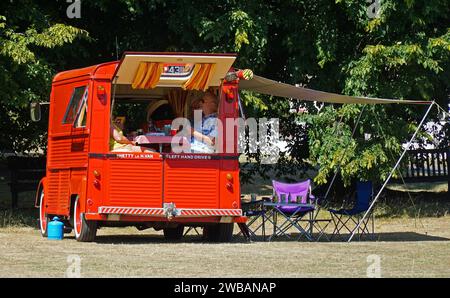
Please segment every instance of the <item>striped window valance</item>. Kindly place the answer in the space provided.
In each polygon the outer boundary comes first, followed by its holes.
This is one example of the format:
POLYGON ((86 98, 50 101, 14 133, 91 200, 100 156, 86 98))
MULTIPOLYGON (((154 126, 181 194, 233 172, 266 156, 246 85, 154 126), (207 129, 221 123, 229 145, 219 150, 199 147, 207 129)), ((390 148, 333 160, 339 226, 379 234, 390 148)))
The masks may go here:
POLYGON ((132 83, 132 89, 150 89, 155 88, 159 81, 161 75, 163 71, 163 63, 151 62, 140 62, 139 66, 134 79, 132 83))
POLYGON ((214 74, 215 64, 209 63, 198 63, 200 64, 195 64, 192 75, 181 87, 185 90, 197 90, 204 91, 208 88, 213 72, 214 74))

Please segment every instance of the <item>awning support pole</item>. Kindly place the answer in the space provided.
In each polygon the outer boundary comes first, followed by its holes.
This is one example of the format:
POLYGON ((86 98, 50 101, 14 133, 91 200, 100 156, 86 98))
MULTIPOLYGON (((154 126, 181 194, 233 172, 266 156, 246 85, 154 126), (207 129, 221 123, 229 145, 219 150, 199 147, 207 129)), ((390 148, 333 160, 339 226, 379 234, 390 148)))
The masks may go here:
POLYGON ((435 103, 434 100, 430 105, 424 116, 410 140, 405 147, 405 148, 397 162, 391 171, 388 177, 385 181, 381 188, 376 195, 368 209, 355 228, 352 232, 347 242, 350 242, 353 238, 356 232, 360 227, 378 199, 380 195, 384 189, 403 158, 409 148, 411 144, 415 139, 418 132, 421 128, 424 122, 432 108, 435 103))
POLYGON ((238 91, 238 103, 241 116, 241 117, 244 121, 246 120, 242 104, 241 99, 238 91))

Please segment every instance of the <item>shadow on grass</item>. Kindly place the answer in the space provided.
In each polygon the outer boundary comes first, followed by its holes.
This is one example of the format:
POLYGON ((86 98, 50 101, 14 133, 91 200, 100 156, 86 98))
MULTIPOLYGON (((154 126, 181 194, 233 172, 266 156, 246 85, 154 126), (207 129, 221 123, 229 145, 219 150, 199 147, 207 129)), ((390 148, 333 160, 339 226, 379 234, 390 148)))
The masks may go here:
MULTIPOLYGON (((397 192, 390 193, 380 202, 375 211, 377 218, 414 217, 438 217, 448 215, 450 208, 450 201, 439 197, 422 194, 413 198, 403 196, 399 197, 397 192)), ((203 239, 201 235, 190 234, 185 236, 179 241, 170 241, 165 239, 163 235, 149 234, 142 234, 138 235, 134 234, 128 235, 119 234, 117 235, 98 235, 96 241, 97 243, 112 244, 145 244, 154 243, 159 244, 182 243, 194 243, 217 244, 213 242, 209 242, 203 239)), ((0 210, 0 228, 11 227, 30 227, 38 230, 38 209, 0 210)), ((391 233, 375 233, 375 240, 364 238, 358 240, 356 236, 353 241, 383 241, 389 242, 426 241, 449 241, 450 239, 442 237, 433 236, 411 232, 395 232, 391 233)), ((279 237, 272 240, 277 242, 282 241, 295 241, 298 235, 292 234, 290 239, 283 237, 279 237)), ((247 243, 247 240, 242 236, 235 235, 231 243, 247 243)), ((326 234, 320 240, 320 242, 326 242, 332 235, 326 234)), ((64 235, 68 239, 74 239, 73 233, 64 235)), ((261 235, 252 241, 264 241, 261 235)), ((336 243, 340 239, 331 239, 336 243)), ((308 242, 304 237, 301 242, 308 242)), ((348 235, 342 239, 348 239, 348 235)), ((235 232, 238 232, 237 226, 235 232)))
POLYGON ((376 233, 375 236, 377 241, 396 242, 401 242, 412 241, 410 242, 419 241, 450 241, 450 239, 448 238, 417 233, 413 232, 394 232, 390 233, 376 233))
MULTIPOLYGON (((374 206, 374 213, 377 218, 392 218, 407 217, 411 218, 430 217, 442 217, 450 214, 450 198, 448 193, 427 193, 423 192, 419 193, 407 193, 398 191, 384 190, 374 206)), ((338 209, 345 208, 350 209, 355 205, 354 197, 331 198, 325 201, 323 208, 325 210, 329 208, 334 209, 338 209)))
MULTIPOLYGON (((129 244, 134 245, 157 244, 206 244, 219 245, 225 243, 215 242, 207 242, 202 236, 196 235, 188 235, 177 241, 171 241, 167 240, 161 235, 126 235, 120 234, 122 235, 99 235, 94 242, 98 244, 129 244)), ((409 242, 450 241, 450 239, 442 237, 416 233, 414 232, 393 232, 391 233, 375 233, 373 237, 362 236, 360 240, 356 235, 352 241, 353 242, 409 242)), ((301 240, 297 240, 299 235, 293 232, 288 239, 286 236, 274 238, 269 242, 281 243, 282 242, 315 243, 313 242, 328 243, 346 243, 350 235, 348 234, 343 234, 342 237, 331 237, 331 234, 324 234, 319 241, 314 241, 310 242, 303 237, 301 240)), ((250 242, 245 239, 242 235, 234 235, 233 239, 227 244, 244 244, 262 242, 268 242, 267 234, 265 239, 261 236, 252 237, 250 242)), ((73 234, 64 237, 66 239, 75 240, 73 234)))
MULTIPOLYGON (((450 241, 449 238, 434 236, 412 232, 394 232, 390 233, 376 233, 372 236, 363 236, 359 239, 356 234, 352 240, 352 242, 412 242, 435 241, 450 241)), ((344 234, 332 237, 332 234, 325 234, 317 241, 308 241, 304 236, 298 241, 299 233, 290 233, 289 237, 285 236, 275 237, 270 240, 270 242, 289 242, 312 243, 316 242, 325 243, 332 243, 347 242, 351 234, 344 234)), ((270 236, 263 237, 262 235, 257 235, 256 237, 252 237, 252 242, 267 242, 270 236)), ((233 242, 246 242, 245 238, 242 236, 236 236, 233 242)), ((313 239, 317 239, 318 234, 314 234, 313 239)))
POLYGON ((375 216, 382 218, 407 217, 413 218, 428 217, 441 217, 450 214, 450 201, 447 193, 432 194, 428 193, 420 193, 410 194, 394 191, 386 191, 385 194, 377 204, 375 210, 375 216))
MULTIPOLYGON (((97 236, 94 242, 98 244, 169 244, 197 244, 221 244, 219 243, 209 242, 205 240, 202 236, 194 235, 188 235, 179 240, 166 240, 163 235, 146 234, 142 235, 122 235, 101 235, 97 236)), ((73 235, 65 238, 74 239, 73 235)))

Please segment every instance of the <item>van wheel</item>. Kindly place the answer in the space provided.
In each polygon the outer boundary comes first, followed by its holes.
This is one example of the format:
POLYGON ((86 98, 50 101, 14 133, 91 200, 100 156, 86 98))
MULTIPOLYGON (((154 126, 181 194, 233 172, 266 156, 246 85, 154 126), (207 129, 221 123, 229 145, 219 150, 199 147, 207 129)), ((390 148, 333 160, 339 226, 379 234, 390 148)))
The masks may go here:
POLYGON ((39 215, 39 223, 41 235, 44 237, 48 237, 47 230, 49 220, 49 218, 47 214, 47 208, 44 193, 44 189, 42 188, 40 192, 40 196, 39 215))
POLYGON ((182 225, 178 225, 177 227, 173 228, 164 228, 163 230, 164 236, 166 240, 180 240, 183 236, 184 230, 184 226, 182 225))
POLYGON ((214 242, 229 242, 232 240, 234 224, 233 223, 229 223, 225 224, 222 223, 218 224, 205 226, 204 231, 204 237, 205 237, 207 241, 214 242))
POLYGON ((89 221, 85 219, 84 213, 81 213, 81 210, 79 202, 79 198, 77 198, 75 202, 74 211, 74 225, 75 237, 77 241, 82 242, 90 242, 95 240, 97 229, 97 221, 89 221))

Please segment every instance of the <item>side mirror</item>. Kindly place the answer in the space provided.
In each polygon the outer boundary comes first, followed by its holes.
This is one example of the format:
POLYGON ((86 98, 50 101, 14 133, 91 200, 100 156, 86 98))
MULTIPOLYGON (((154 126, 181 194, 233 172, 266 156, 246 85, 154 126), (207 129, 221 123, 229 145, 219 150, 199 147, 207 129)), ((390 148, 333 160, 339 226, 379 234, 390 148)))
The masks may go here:
POLYGON ((41 106, 39 102, 32 102, 30 105, 30 116, 32 121, 37 122, 41 120, 41 106))

